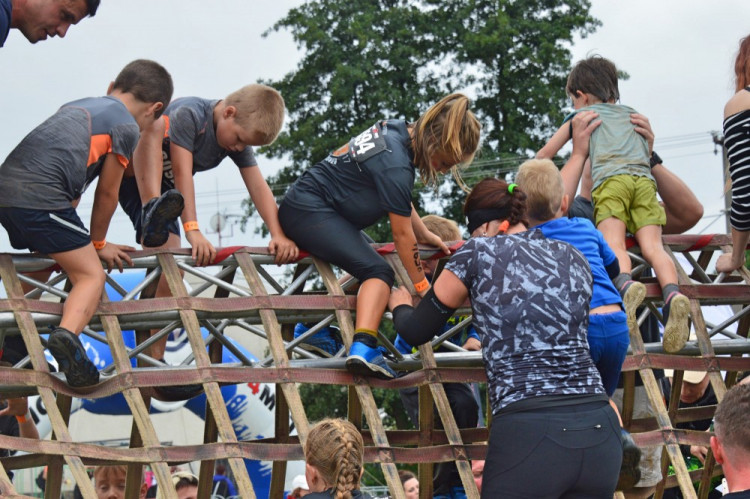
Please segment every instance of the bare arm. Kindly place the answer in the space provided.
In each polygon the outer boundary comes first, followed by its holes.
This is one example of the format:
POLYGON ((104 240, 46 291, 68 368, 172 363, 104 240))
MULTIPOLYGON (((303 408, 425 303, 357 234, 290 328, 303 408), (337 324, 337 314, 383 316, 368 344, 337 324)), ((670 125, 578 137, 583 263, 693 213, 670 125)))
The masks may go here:
MULTIPOLYGON (((420 257, 416 237, 412 228, 411 217, 402 216, 393 213, 389 213, 390 222, 394 243, 399 257, 405 268, 412 283, 419 283, 426 279, 423 266, 420 257)), ((424 295, 429 287, 419 294, 424 295)))
MULTIPOLYGON (((197 222, 197 216, 194 181, 192 172, 193 166, 193 152, 171 142, 170 149, 170 155, 175 185, 184 198, 184 207, 181 217, 183 224, 190 222, 197 222)), ((212 262, 216 255, 216 249, 205 237, 198 228, 190 231, 185 231, 186 237, 192 248, 192 256, 198 266, 207 265, 212 262)))
POLYGON ((30 438, 39 439, 40 437, 33 419, 29 413, 28 408, 28 401, 26 397, 20 397, 7 399, 8 406, 1 410, 0 411, 0 415, 5 416, 12 416, 17 417, 19 429, 19 436, 25 438, 30 438), (19 420, 19 418, 24 419, 24 421, 19 420))
MULTIPOLYGON (((663 234, 677 234, 682 233, 694 227, 703 216, 703 206, 687 185, 676 175, 666 168, 663 164, 659 163, 652 168, 651 172, 657 184, 657 190, 662 199, 666 215, 666 224, 663 229, 663 234)), ((641 135, 648 141, 649 153, 653 152, 654 135, 648 117, 634 112, 631 116, 631 121, 635 126, 635 131, 641 135)))
POLYGON ((278 208, 272 192, 257 166, 253 166, 239 169, 251 199, 270 232, 271 240, 268 247, 270 252, 275 255, 276 264, 291 262, 297 259, 299 251, 295 243, 285 236, 278 219, 278 208))
POLYGON ((599 115, 592 111, 584 111, 577 114, 573 119, 573 150, 567 162, 560 171, 563 181, 566 195, 572 200, 574 199, 583 170, 588 158, 589 146, 589 140, 592 133, 602 122, 596 119, 599 115))
POLYGON ((538 159, 552 159, 559 151, 571 138, 571 122, 569 121, 562 125, 542 148, 537 152, 536 157, 538 159))
POLYGON ((450 255, 450 250, 443 240, 441 240, 440 237, 428 230, 421 218, 419 216, 415 208, 412 203, 412 209, 410 218, 414 234, 418 243, 437 247, 446 254, 450 255))
MULTIPOLYGON (((117 155, 109 153, 105 158, 96 187, 90 225, 91 229, 90 233, 92 241, 105 241, 111 219, 118 205, 119 189, 123 176, 124 168, 117 155)), ((110 271, 117 267, 122 273, 123 267, 123 261, 132 266, 132 261, 127 252, 136 250, 131 246, 108 243, 97 251, 99 258, 106 263, 110 271)))

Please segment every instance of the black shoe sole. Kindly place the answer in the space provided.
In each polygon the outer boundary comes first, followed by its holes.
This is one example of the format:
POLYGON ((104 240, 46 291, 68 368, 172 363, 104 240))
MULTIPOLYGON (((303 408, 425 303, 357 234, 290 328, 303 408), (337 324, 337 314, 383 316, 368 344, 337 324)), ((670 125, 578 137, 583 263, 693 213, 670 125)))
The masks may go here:
POLYGON ((86 355, 85 350, 78 339, 73 333, 65 331, 55 330, 49 337, 47 347, 53 357, 57 360, 60 371, 65 374, 68 385, 75 388, 96 385, 99 381, 99 373, 95 365, 90 361, 86 355))
POLYGON ((175 189, 171 189, 160 196, 149 213, 144 216, 142 230, 144 247, 157 247, 166 243, 169 236, 168 226, 181 215, 184 208, 184 197, 175 189))
POLYGON ((155 387, 154 389, 157 394, 159 399, 166 401, 176 401, 187 400, 197 396, 204 392, 202 385, 190 384, 192 385, 182 385, 155 387))
POLYGON ((346 369, 350 372, 365 377, 375 377, 380 379, 389 380, 395 379, 395 376, 378 367, 368 363, 356 357, 349 357, 346 361, 346 369))

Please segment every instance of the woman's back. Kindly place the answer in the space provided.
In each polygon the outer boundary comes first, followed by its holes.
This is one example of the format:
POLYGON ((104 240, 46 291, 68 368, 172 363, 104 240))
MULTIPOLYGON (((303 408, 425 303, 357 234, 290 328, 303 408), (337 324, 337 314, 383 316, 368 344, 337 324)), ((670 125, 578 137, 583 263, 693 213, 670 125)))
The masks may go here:
POLYGON ((512 403, 535 397, 551 395, 592 395, 604 393, 598 373, 591 359, 587 341, 588 309, 592 285, 591 273, 585 257, 572 246, 564 242, 548 239, 537 229, 522 233, 488 238, 473 238, 454 255, 446 268, 457 276, 469 290, 476 327, 482 337, 484 358, 486 366, 493 412, 497 412, 512 403))

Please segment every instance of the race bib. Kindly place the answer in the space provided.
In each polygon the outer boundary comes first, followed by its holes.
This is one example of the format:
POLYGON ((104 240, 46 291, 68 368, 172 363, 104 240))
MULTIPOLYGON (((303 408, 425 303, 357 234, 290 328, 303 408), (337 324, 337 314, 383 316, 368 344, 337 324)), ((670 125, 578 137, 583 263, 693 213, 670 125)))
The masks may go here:
POLYGON ((376 123, 367 130, 351 140, 348 145, 349 153, 356 162, 361 163, 385 150, 386 150, 386 142, 382 133, 382 127, 380 123, 376 123))

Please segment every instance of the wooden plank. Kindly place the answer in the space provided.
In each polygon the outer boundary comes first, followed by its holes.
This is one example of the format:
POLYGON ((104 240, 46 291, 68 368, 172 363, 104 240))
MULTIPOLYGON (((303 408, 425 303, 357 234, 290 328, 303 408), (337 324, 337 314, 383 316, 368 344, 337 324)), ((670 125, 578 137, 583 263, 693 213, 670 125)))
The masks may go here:
MULTIPOLYGON (((208 404, 216 420, 219 435, 224 442, 238 442, 232 426, 218 383, 214 382, 205 382, 203 386, 208 404)), ((199 322, 195 310, 180 309, 179 313, 190 343, 197 367, 210 367, 210 361, 202 336, 199 322)), ((158 260, 173 296, 180 298, 188 296, 182 277, 172 254, 164 253, 158 253, 158 260)), ((235 478, 238 489, 244 496, 252 499, 256 497, 248 472, 241 457, 229 456, 229 464, 235 478)))

